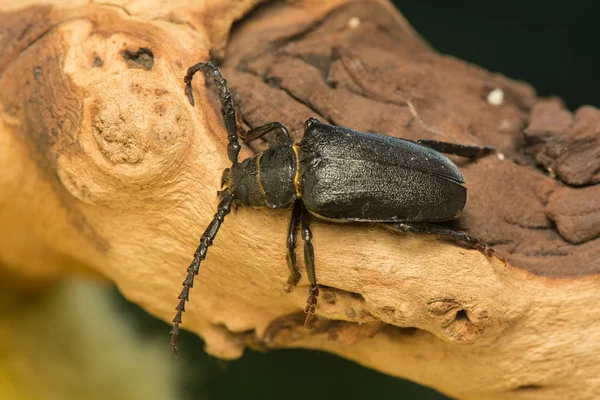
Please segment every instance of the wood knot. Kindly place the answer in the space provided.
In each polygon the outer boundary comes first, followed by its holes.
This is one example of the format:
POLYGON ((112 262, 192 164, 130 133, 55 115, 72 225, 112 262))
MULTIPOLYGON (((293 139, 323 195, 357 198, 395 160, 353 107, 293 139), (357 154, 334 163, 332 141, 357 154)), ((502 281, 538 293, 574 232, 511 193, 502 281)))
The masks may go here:
POLYGON ((109 78, 89 91, 89 109, 85 112, 87 125, 83 126, 78 135, 85 138, 91 135, 96 145, 83 146, 79 157, 59 157, 57 171, 61 182, 73 196, 89 204, 131 204, 132 194, 139 198, 154 196, 151 189, 170 184, 169 176, 174 175, 189 153, 193 129, 190 118, 179 106, 186 99, 174 90, 138 77, 135 73, 109 78))
POLYGON ((95 99, 91 111, 94 137, 103 155, 115 164, 136 164, 142 162, 148 153, 158 154, 170 152, 174 146, 183 141, 188 119, 174 107, 170 97, 165 95, 170 93, 162 88, 146 87, 137 82, 130 82, 127 93, 114 93, 108 98, 100 96, 95 99))

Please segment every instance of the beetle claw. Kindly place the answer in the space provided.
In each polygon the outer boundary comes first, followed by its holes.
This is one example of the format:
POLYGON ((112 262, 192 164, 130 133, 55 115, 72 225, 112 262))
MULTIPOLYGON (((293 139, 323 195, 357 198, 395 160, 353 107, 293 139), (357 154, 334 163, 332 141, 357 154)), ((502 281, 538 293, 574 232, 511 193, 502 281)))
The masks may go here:
POLYGON ((498 255, 498 254, 493 248, 488 245, 484 243, 480 243, 475 246, 476 250, 477 250, 489 258, 495 257, 501 261, 506 265, 507 263, 507 259, 498 255))
MULTIPOLYGON (((312 329, 311 321, 313 314, 314 316, 314 310, 311 314, 311 312, 306 312, 306 316, 304 324, 305 327, 309 329, 312 329)), ((307 307, 308 309, 308 306, 307 307)))
POLYGON ((289 282, 288 282, 283 285, 283 290, 287 293, 291 293, 293 290, 295 285, 289 282))
MULTIPOLYGON (((306 328, 311 329, 312 328, 311 321, 316 312, 315 308, 316 302, 316 297, 314 300, 314 304, 307 304, 306 308, 305 309, 306 316, 305 320, 304 325, 306 328)), ((308 301, 310 301, 310 296, 308 301)))

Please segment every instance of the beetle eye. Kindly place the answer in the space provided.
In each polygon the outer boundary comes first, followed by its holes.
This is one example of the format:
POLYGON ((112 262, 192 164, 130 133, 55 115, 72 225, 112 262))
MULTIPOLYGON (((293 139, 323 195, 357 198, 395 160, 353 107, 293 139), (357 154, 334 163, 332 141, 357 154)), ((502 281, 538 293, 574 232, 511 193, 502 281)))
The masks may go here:
POLYGON ((305 131, 307 131, 314 123, 319 122, 320 122, 319 120, 313 117, 311 118, 309 118, 305 123, 305 131))
POLYGON ((231 171, 230 168, 226 168, 223 172, 221 179, 221 188, 230 182, 231 171))

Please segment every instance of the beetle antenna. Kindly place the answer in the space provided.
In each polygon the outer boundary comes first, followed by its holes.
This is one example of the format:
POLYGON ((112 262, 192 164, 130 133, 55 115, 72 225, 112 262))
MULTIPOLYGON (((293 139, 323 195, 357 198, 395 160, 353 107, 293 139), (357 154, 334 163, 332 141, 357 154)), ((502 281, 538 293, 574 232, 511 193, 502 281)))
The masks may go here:
POLYGON ((189 102, 194 106, 194 100, 191 82, 194 76, 198 71, 202 72, 207 80, 210 79, 215 83, 222 109, 222 115, 227 133, 228 141, 228 156, 232 164, 236 164, 241 147, 238 138, 238 131, 236 123, 236 113, 234 108, 231 94, 228 88, 226 79, 222 75, 219 69, 209 62, 202 62, 194 65, 189 68, 184 79, 185 85, 185 91, 188 97, 189 102))
POLYGON ((222 196, 215 215, 212 221, 208 226, 201 237, 200 243, 194 255, 194 259, 187 269, 187 275, 182 284, 183 288, 178 298, 180 300, 176 308, 177 312, 173 320, 173 327, 171 331, 171 346, 173 355, 177 358, 178 352, 177 342, 179 331, 179 326, 182 321, 182 315, 185 310, 185 304, 189 299, 189 292, 194 283, 194 278, 199 272, 200 264, 206 257, 208 247, 212 245, 215 238, 223 221, 225 216, 230 213, 233 204, 234 196, 225 190, 222 196))

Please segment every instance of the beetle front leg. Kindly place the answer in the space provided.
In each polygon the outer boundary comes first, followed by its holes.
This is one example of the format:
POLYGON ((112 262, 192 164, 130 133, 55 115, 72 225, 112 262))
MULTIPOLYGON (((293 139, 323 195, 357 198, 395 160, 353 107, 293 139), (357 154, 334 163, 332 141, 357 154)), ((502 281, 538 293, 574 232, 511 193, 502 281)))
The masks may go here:
POLYGON ((304 325, 309 328, 311 328, 310 322, 316 310, 317 301, 319 294, 319 288, 317 284, 316 279, 314 260, 314 249, 311 241, 312 235, 309 224, 309 213, 303 203, 302 205, 301 215, 302 227, 302 235, 304 242, 304 257, 308 281, 309 279, 309 295, 307 299, 307 304, 305 309, 306 317, 304 325))
POLYGON ((297 235, 302 212, 302 202, 298 199, 294 204, 289 226, 287 244, 287 254, 286 258, 288 267, 290 272, 290 275, 284 288, 287 293, 291 292, 298 282, 301 276, 296 264, 296 256, 295 252, 297 235))
POLYGON ((279 122, 272 122, 267 124, 253 128, 246 132, 244 134, 242 138, 247 144, 262 137, 268 133, 275 131, 276 143, 282 145, 291 144, 292 142, 289 132, 286 126, 279 122))

